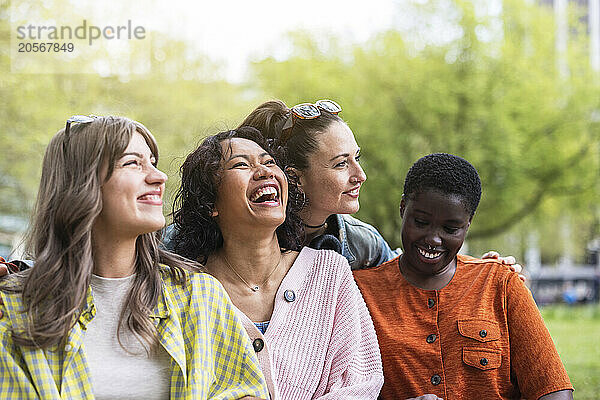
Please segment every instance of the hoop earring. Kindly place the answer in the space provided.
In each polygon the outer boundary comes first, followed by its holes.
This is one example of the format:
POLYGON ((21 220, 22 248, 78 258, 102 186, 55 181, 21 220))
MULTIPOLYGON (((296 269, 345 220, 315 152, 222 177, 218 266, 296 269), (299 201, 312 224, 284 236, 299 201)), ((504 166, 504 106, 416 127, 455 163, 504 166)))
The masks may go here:
POLYGON ((306 202, 306 197, 305 193, 302 189, 298 187, 298 189, 297 187, 298 193, 296 193, 295 198, 296 204, 298 204, 300 205, 299 209, 301 210, 305 207, 307 200, 306 202), (300 202, 300 197, 302 197, 302 199, 300 202))

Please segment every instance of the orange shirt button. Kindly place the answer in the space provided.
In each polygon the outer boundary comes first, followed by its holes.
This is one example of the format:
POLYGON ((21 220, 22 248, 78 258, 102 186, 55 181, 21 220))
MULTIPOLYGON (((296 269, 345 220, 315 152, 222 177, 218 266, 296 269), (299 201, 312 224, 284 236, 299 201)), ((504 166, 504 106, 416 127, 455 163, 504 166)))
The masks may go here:
POLYGON ((432 384, 437 386, 438 385, 441 383, 441 377, 437 374, 436 374, 431 377, 431 382, 432 384))
POLYGON ((479 334, 481 338, 485 338, 487 335, 487 331, 484 329, 482 329, 479 333, 479 334))
POLYGON ((482 358, 480 360, 480 364, 483 366, 485 366, 489 363, 488 362, 487 358, 482 358))
POLYGON ((431 344, 431 343, 435 342, 436 338, 436 335, 435 334, 431 334, 427 336, 426 341, 426 342, 431 344))
POLYGON ((428 298, 428 308, 433 308, 435 305, 435 299, 430 298, 429 300, 428 298))

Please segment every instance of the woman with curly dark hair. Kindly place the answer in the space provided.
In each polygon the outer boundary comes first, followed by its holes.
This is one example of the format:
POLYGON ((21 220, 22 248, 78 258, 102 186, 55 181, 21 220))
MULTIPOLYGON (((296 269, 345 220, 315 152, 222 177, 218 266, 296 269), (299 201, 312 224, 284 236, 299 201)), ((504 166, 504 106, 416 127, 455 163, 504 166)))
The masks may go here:
POLYGON ((221 282, 232 299, 251 338, 273 399, 312 399, 324 397, 330 399, 376 399, 383 381, 380 356, 374 329, 364 302, 353 279, 346 259, 335 251, 304 248, 300 251, 301 225, 298 213, 303 201, 276 161, 260 132, 253 128, 243 127, 206 138, 196 150, 189 155, 181 168, 182 181, 174 206, 175 233, 170 244, 180 255, 205 263, 206 270, 221 282))
MULTIPOLYGON (((180 169, 182 178, 181 185, 176 195, 173 217, 175 228, 169 246, 179 254, 191 260, 197 260, 204 263, 210 255, 223 246, 223 236, 214 214, 214 210, 218 187, 224 175, 223 166, 223 141, 227 141, 228 145, 227 151, 231 153, 231 138, 251 140, 264 149, 269 149, 268 145, 263 137, 256 129, 247 127, 223 132, 207 137, 197 149, 189 155, 180 169)), ((284 222, 275 228, 280 247, 286 251, 299 249, 301 245, 302 225, 299 213, 303 205, 297 186, 288 184, 288 197, 292 197, 285 207, 286 213, 284 222)), ((269 150, 265 150, 274 163, 274 159, 269 150)))

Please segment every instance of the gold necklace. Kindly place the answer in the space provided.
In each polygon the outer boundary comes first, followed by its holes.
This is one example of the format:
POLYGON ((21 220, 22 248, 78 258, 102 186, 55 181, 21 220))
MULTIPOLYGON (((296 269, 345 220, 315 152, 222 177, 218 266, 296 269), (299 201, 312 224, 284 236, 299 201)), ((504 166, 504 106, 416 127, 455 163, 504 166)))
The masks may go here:
POLYGON ((230 263, 225 255, 226 254, 223 254, 223 258, 226 264, 244 284, 254 292, 255 292, 259 291, 261 286, 263 286, 277 269, 280 264, 283 257, 282 257, 280 253, 280 258, 278 262, 263 282, 259 285, 250 285, 236 270, 230 263))

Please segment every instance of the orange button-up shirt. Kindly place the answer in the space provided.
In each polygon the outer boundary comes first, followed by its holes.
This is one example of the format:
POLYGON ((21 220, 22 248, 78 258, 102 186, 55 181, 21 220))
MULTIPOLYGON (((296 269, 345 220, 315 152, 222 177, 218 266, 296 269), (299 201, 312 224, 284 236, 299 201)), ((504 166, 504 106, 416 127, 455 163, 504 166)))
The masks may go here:
POLYGON ((520 398, 537 399, 541 396, 559 390, 572 389, 570 381, 530 292, 516 274, 498 262, 458 255, 456 272, 450 283, 441 290, 426 290, 415 287, 406 281, 400 272, 397 258, 374 268, 354 271, 355 278, 370 311, 376 330, 381 351, 385 379, 380 399, 398 400, 432 393, 447 400, 462 399, 520 398))

